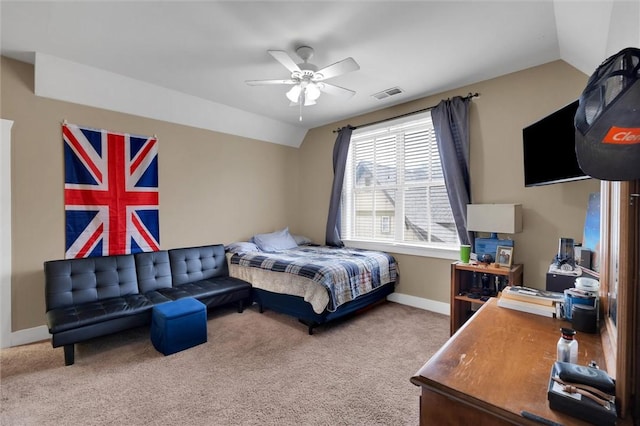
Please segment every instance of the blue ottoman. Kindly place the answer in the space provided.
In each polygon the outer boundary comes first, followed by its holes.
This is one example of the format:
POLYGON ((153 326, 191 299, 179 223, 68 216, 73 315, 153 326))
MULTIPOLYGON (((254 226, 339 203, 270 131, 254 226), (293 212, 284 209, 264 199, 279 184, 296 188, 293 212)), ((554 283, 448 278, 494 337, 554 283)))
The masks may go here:
POLYGON ((153 307, 151 329, 151 340, 155 348, 166 356, 197 345, 207 341, 207 324, 206 305, 193 298, 185 298, 161 304, 153 307))

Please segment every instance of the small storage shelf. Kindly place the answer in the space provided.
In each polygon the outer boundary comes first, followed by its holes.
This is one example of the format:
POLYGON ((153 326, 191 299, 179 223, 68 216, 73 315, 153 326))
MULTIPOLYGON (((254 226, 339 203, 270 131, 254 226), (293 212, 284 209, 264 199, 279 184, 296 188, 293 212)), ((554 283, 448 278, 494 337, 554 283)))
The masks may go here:
POLYGON ((513 264, 510 268, 493 266, 481 264, 467 264, 455 261, 451 266, 451 279, 450 332, 452 336, 470 317, 469 312, 473 311, 474 304, 481 305, 490 297, 496 296, 499 291, 506 285, 522 285, 523 264, 513 264), (488 286, 482 286, 482 277, 485 273, 488 277, 488 286))

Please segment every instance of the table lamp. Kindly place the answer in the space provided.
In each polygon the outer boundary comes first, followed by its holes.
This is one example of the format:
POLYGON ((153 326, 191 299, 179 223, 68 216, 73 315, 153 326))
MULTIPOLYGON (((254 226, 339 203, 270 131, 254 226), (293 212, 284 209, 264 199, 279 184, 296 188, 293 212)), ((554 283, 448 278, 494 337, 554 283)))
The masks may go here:
POLYGON ((508 246, 513 247, 513 240, 503 240, 498 238, 498 233, 507 234, 512 234, 522 232, 522 205, 518 204, 469 204, 467 207, 467 230, 470 231, 490 233, 490 238, 476 238, 474 250, 479 260, 483 261, 494 262, 496 251, 498 246, 508 246), (490 261, 486 255, 491 256, 490 261))

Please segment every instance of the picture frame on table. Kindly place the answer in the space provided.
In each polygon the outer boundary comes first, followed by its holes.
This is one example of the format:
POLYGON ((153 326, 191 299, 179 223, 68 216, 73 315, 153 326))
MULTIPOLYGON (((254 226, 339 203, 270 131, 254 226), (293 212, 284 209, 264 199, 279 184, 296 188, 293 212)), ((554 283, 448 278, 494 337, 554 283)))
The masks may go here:
POLYGON ((496 265, 503 267, 510 268, 513 263, 513 247, 507 246, 497 246, 495 261, 496 265))

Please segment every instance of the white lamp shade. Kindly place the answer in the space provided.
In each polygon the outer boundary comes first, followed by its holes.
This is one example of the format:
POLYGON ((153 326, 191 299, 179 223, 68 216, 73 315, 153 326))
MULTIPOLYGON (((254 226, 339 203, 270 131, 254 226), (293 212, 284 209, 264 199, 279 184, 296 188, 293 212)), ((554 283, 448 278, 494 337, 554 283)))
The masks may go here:
POLYGON ((470 231, 511 234, 522 232, 522 206, 519 204, 469 204, 467 207, 467 230, 470 231))

